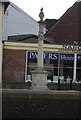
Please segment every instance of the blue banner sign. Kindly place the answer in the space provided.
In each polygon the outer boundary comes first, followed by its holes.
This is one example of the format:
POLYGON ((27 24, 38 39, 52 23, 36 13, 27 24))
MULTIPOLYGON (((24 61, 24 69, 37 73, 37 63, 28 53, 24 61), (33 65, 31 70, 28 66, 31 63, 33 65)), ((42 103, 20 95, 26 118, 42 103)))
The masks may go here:
MULTIPOLYGON (((60 60, 73 61, 74 59, 74 54, 70 54, 58 53, 52 53, 44 52, 44 59, 55 60, 61 59, 60 60)), ((37 59, 38 55, 37 57, 37 52, 28 52, 28 58, 31 59, 37 59)), ((77 57, 78 60, 81 60, 81 55, 78 54, 77 57)))

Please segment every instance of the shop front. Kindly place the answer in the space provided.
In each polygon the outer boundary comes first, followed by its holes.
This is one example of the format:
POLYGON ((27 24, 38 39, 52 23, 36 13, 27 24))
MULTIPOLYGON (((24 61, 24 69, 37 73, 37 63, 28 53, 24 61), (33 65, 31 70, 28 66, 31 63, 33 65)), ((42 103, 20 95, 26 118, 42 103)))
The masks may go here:
MULTIPOLYGON (((6 42, 5 42, 3 46, 4 47, 3 56, 3 83, 25 83, 29 80, 30 81, 32 80, 32 76, 31 71, 36 69, 37 67, 37 57, 38 59, 37 51, 38 49, 37 44, 25 43, 6 42)), ((58 83, 59 78, 60 79, 60 83, 65 83, 65 82, 69 83, 70 81, 75 82, 80 82, 81 80, 81 51, 78 52, 77 53, 77 58, 75 62, 75 53, 71 51, 68 52, 68 51, 63 52, 62 49, 63 46, 61 45, 54 45, 44 44, 44 50, 43 57, 44 69, 49 72, 48 76, 47 77, 48 81, 52 81, 56 83, 58 83), (76 81, 74 81, 74 78, 76 78, 76 81)), ((81 50, 81 48, 79 49, 81 50)))
MULTIPOLYGON (((50 80, 54 82, 58 83, 58 79, 60 79, 60 82, 71 82, 68 80, 72 80, 73 82, 74 71, 75 67, 74 69, 74 54, 61 53, 55 52, 44 52, 43 56, 44 60, 44 68, 45 70, 50 72, 50 74, 48 74, 48 80, 50 80)), ((26 60, 27 58, 26 63, 27 61, 26 66, 27 66, 26 73, 26 77, 31 77, 26 79, 32 79, 31 76, 31 71, 36 69, 37 65, 37 52, 26 52, 27 55, 25 56, 27 57, 26 60)), ((81 81, 81 63, 80 65, 81 61, 81 54, 77 54, 77 58, 76 69, 76 82, 81 81)))

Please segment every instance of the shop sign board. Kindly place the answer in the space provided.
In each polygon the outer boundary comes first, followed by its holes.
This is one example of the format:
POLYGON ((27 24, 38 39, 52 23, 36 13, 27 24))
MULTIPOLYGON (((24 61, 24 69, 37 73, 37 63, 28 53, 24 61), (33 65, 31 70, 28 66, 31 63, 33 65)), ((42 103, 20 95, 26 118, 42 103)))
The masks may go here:
MULTIPOLYGON (((58 53, 44 52, 44 59, 54 60, 58 60, 58 59, 62 60, 73 61, 74 59, 74 54, 70 54, 58 53)), ((38 55, 37 57, 37 52, 28 52, 28 58, 31 59, 37 59, 38 55)), ((77 59, 80 60, 81 60, 81 54, 77 54, 77 59)))

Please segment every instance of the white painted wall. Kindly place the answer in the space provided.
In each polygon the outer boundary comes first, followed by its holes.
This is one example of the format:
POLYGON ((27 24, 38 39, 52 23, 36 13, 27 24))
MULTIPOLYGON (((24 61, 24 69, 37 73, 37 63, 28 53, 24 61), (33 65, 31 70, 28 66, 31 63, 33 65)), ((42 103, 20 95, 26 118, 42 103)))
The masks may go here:
POLYGON ((36 21, 26 13, 22 10, 12 3, 11 2, 7 9, 4 16, 3 27, 3 38, 4 40, 8 38, 6 37, 12 35, 27 34, 33 34, 37 35, 38 33, 38 26, 39 28, 37 21, 36 21))
POLYGON ((3 17, 3 12, 4 6, 0 1, 0 86, 2 82, 2 53, 3 49, 2 40, 2 29, 3 17))
POLYGON ((3 15, 3 11, 4 7, 2 3, 0 1, 0 119, 2 119, 2 55, 3 57, 2 53, 3 49, 2 42, 2 29, 3 15))

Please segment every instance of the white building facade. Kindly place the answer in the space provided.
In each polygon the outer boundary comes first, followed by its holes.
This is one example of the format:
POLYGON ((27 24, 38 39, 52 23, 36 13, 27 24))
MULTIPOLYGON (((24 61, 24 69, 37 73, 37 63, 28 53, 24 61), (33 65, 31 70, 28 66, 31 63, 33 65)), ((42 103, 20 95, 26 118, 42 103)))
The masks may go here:
POLYGON ((7 37, 10 36, 14 35, 29 34, 33 34, 37 35, 38 33, 38 24, 36 20, 35 20, 30 16, 18 7, 11 2, 10 3, 6 10, 4 14, 3 21, 3 40, 7 40, 7 37))
POLYGON ((2 83, 2 59, 3 53, 2 55, 3 51, 3 46, 2 42, 3 40, 7 40, 8 36, 17 35, 28 34, 32 34, 37 35, 38 33, 38 25, 37 21, 36 21, 26 13, 18 7, 8 0, 0 0, 0 83, 2 83))

